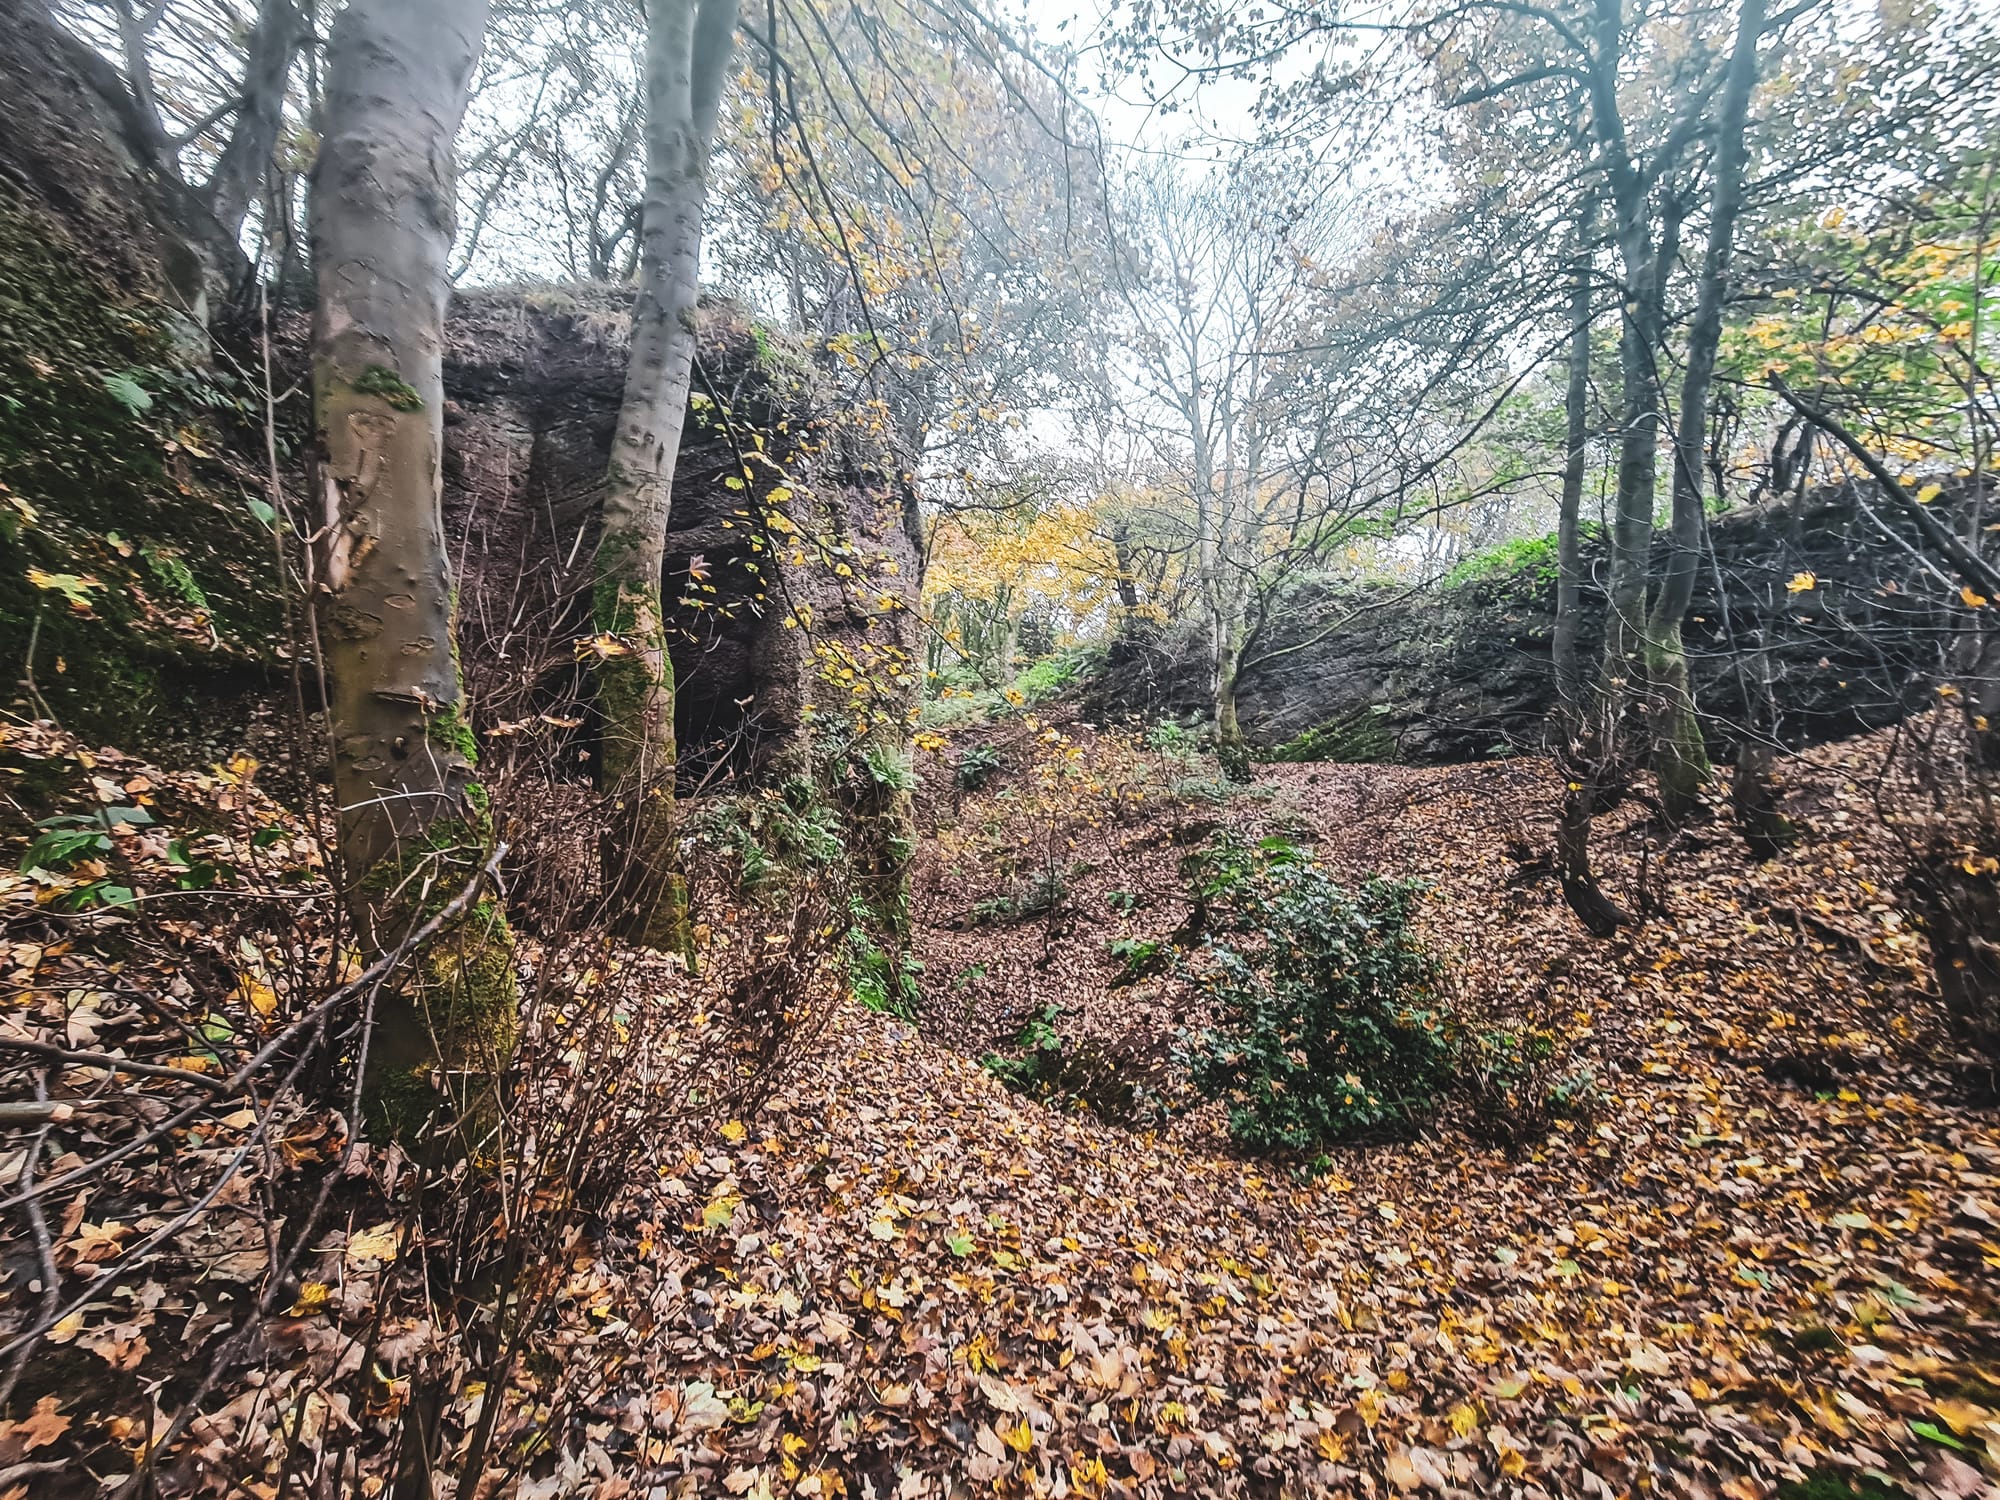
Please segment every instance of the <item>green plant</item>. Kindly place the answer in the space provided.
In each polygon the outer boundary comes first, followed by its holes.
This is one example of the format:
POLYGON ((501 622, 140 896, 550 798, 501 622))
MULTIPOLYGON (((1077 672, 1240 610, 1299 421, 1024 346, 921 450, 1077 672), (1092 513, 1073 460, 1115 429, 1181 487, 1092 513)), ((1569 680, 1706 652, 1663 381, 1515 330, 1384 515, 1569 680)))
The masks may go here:
POLYGON ((1007 761, 995 746, 982 743, 969 748, 959 761, 954 773, 957 786, 963 791, 974 792, 983 790, 998 771, 1004 769, 1007 761))
POLYGON ((741 888, 751 896, 767 896, 779 892, 789 874, 801 869, 828 869, 847 857, 840 812, 806 777, 793 777, 780 788, 766 790, 756 796, 712 799, 690 821, 689 833, 697 842, 734 859, 741 888))
POLYGON ((1543 1026, 1481 1030, 1466 1039, 1462 1059, 1462 1077, 1472 1112, 1472 1129, 1477 1136, 1511 1151, 1544 1138, 1561 1122, 1583 1119, 1594 1113, 1602 1099, 1592 1070, 1573 1061, 1557 1031, 1543 1026))
POLYGON ((1253 847, 1226 835, 1185 862, 1193 893, 1216 934, 1190 963, 1224 1020, 1189 1046, 1184 1058, 1197 1091, 1226 1105, 1232 1137, 1251 1149, 1315 1152, 1328 1145, 1405 1135, 1429 1113, 1452 1076, 1458 1049, 1457 1029, 1443 997, 1441 965, 1422 948, 1411 926, 1420 883, 1372 878, 1356 892, 1337 884, 1306 850, 1275 837, 1253 847))
POLYGON ((1162 972, 1168 967, 1172 951, 1170 943, 1155 939, 1120 939, 1107 944, 1108 955, 1122 964, 1121 970, 1109 983, 1108 988, 1124 987, 1150 975, 1162 972))
POLYGON ((1324 762, 1346 763, 1393 762, 1397 759, 1397 742, 1384 721, 1388 705, 1368 705, 1343 715, 1337 716, 1303 732, 1267 753, 1266 760, 1285 763, 1324 762))
POLYGON ((976 924, 995 925, 1044 915, 1058 908, 1068 895, 1067 881, 1060 872, 1043 871, 1018 890, 975 902, 971 910, 972 919, 976 924))
POLYGON ((1102 663, 1102 652, 1091 646, 1067 649, 1033 663, 1014 678, 1010 691, 1022 705, 1034 705, 1048 701, 1087 676, 1102 663))
POLYGON ((1032 1015, 1016 1034, 1013 1045, 1023 1053, 1018 1058, 992 1052, 982 1059, 982 1067, 1011 1090, 1040 1097, 1051 1083, 1058 1069, 1062 1040, 1058 1027, 1061 1011, 1059 1004, 1051 1002, 1032 1015))
POLYGON ((25 874, 40 870, 58 870, 87 855, 110 852, 115 847, 109 831, 117 825, 146 826, 154 821, 143 806, 106 806, 90 813, 63 814, 42 820, 35 825, 40 832, 24 854, 20 868, 25 874))
POLYGON ((1187 777, 1175 782, 1170 794, 1178 802, 1220 806, 1239 797, 1269 797, 1270 791, 1226 778, 1187 777))
POLYGON ((1019 1055, 988 1053, 980 1066, 1011 1091, 1050 1105, 1071 1105, 1085 1109, 1108 1121, 1131 1124, 1162 1115, 1158 1101, 1114 1055, 1092 1044, 1064 1037, 1060 1030, 1061 1006, 1051 1001, 1032 1014, 1016 1034, 1012 1042, 1019 1055))
POLYGON ((905 754, 894 746, 874 742, 864 748, 859 757, 860 766, 875 785, 893 791, 914 791, 920 783, 905 754))
POLYGON ((868 1009, 911 1021, 916 1019, 921 1001, 919 978, 924 967, 907 948, 894 956, 876 942, 865 927, 857 923, 848 929, 846 941, 850 987, 853 997, 868 1009))

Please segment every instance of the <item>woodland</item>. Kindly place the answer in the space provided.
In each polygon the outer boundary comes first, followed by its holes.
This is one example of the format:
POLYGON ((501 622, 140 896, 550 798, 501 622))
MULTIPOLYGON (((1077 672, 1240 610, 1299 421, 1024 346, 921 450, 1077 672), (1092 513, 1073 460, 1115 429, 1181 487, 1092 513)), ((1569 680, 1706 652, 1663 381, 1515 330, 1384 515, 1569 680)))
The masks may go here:
POLYGON ((0 1499, 480 1500, 1268 1496, 1954 1500, 2000 1495, 2000 14, 1978 0, 406 0, 0 0, 0 1499))

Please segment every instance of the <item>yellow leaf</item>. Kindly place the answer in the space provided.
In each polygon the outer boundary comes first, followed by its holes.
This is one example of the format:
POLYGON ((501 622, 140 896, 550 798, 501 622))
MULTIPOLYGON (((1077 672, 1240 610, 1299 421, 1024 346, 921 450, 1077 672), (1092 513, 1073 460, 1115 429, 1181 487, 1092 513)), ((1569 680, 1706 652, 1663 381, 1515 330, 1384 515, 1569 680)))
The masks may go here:
POLYGON ((1942 486, 1937 483, 1931 483, 1922 487, 1915 497, 1918 503, 1928 504, 1935 500, 1942 492, 1942 486))
POLYGON ((1794 574, 1786 586, 1789 592, 1800 593, 1812 590, 1816 587, 1818 580, 1813 572, 1803 570, 1794 574))
POLYGON ((235 998, 253 1008, 259 1015, 268 1017, 277 1009, 278 997, 270 985, 254 975, 245 975, 239 980, 235 998))
POLYGON ((1936 1413, 1942 1417, 1955 1434, 1963 1436, 1995 1419, 1995 1413, 1973 1402, 1957 1398, 1936 1401, 1935 1406, 1936 1413))
POLYGON ((1462 1403, 1452 1409, 1449 1418, 1450 1424, 1457 1437, 1466 1438, 1477 1427, 1478 1419, 1475 1409, 1469 1404, 1462 1403))
POLYGON ((1029 1422, 1024 1418, 1010 1429, 1002 1427, 1000 1434, 1007 1445, 1016 1451, 1024 1454, 1031 1450, 1034 1444, 1034 1434, 1029 1422))
POLYGON ((742 1142, 747 1137, 747 1128, 740 1120, 731 1120, 720 1127, 720 1133, 725 1139, 733 1144, 742 1142))
POLYGON ((393 1223, 383 1223, 371 1229, 354 1234, 349 1239, 345 1254, 346 1261, 351 1266, 370 1261, 393 1262, 397 1256, 399 1245, 399 1231, 393 1223))
POLYGON ((1986 597, 1978 593, 1969 586, 1962 586, 1961 591, 1961 599, 1969 608, 1976 609, 1985 607, 1989 601, 1986 597))

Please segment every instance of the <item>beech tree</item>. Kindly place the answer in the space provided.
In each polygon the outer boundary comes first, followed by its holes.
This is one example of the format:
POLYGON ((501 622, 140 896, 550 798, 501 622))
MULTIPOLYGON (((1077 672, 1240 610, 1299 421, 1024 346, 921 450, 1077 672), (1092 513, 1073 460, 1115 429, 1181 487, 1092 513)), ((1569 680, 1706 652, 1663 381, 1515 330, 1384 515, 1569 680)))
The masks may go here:
POLYGON ((1706 486, 1703 476, 1712 383, 1720 341, 1737 223, 1744 190, 1747 112, 1758 75, 1758 47, 1764 25, 1764 0, 1743 0, 1714 132, 1707 242, 1700 270, 1696 306, 1686 339, 1685 367, 1673 446, 1671 552, 1647 622, 1648 675, 1655 696, 1654 763, 1664 809, 1671 820, 1682 823, 1694 813, 1711 770, 1691 683, 1682 632, 1702 555, 1706 486))
MULTIPOLYGON (((442 355, 447 262, 455 230, 453 149, 487 15, 487 0, 349 0, 331 29, 325 131, 311 185, 310 220, 317 299, 311 345, 318 484, 324 507, 322 633, 331 700, 342 888, 363 945, 389 953, 479 874, 493 843, 454 649, 455 597, 441 517, 442 355)), ((423 954, 417 979, 380 1014, 370 1070, 377 1109, 391 1128, 408 1128, 427 1112, 440 1073, 461 1110, 471 1106, 512 1045, 517 995, 510 930, 496 903, 480 902, 423 954)))
POLYGON ((618 907, 625 936, 653 946, 685 947, 685 884, 676 870, 674 689, 661 593, 673 477, 688 401, 695 342, 693 318, 716 115, 734 42, 737 0, 654 0, 649 8, 645 68, 646 185, 640 220, 641 251, 628 371, 606 479, 594 609, 595 624, 613 642, 597 671, 597 693, 602 725, 601 774, 617 815, 605 849, 607 879, 623 898, 618 907))
MULTIPOLYGON (((209 7, 116 0, 63 0, 60 13, 79 33, 122 62, 128 131, 138 152, 169 179, 180 182, 211 215, 218 248, 232 248, 253 210, 263 203, 268 219, 290 213, 289 204, 275 204, 267 197, 297 61, 311 34, 314 0, 220 0, 209 7)), ((280 240, 289 226, 266 222, 264 239, 280 240)))

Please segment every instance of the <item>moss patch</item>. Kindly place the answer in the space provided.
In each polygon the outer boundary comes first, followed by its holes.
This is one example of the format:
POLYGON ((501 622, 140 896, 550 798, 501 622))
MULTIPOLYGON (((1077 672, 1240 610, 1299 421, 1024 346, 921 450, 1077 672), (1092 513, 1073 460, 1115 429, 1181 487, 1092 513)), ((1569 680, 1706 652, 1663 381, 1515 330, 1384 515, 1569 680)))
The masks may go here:
POLYGON ((1268 752, 1264 759, 1279 762, 1394 763, 1398 758, 1398 747, 1382 716, 1365 704, 1326 721, 1268 752))
POLYGON ((408 413, 423 410, 424 403, 420 393, 393 371, 382 365, 371 365, 349 384, 356 393, 379 398, 395 410, 408 413))
POLYGON ((37 641, 33 666, 39 690, 68 727, 90 738, 135 740, 155 715, 185 719, 188 697, 245 669, 274 667, 281 615, 271 533, 242 500, 257 476, 235 473, 228 453, 262 400, 226 373, 196 364, 178 340, 186 330, 177 313, 100 281, 61 223, 0 185, 0 593, 0 638, 19 644, 6 672, 18 680, 30 635, 37 641))
MULTIPOLYGON (((410 1140, 444 1103, 474 1131, 493 1112, 498 1078, 518 1039, 519 985, 512 932, 500 904, 487 897, 474 904, 457 922, 439 933, 405 977, 403 988, 382 1000, 377 1017, 365 1103, 371 1125, 387 1137, 410 1140)), ((399 895, 422 888, 420 862, 443 858, 463 867, 469 880, 471 859, 484 853, 485 818, 443 819, 427 830, 422 849, 376 867, 363 880, 363 893, 383 897, 376 911, 378 942, 424 920, 462 889, 457 870, 432 882, 431 900, 410 911, 383 910, 399 895)))

